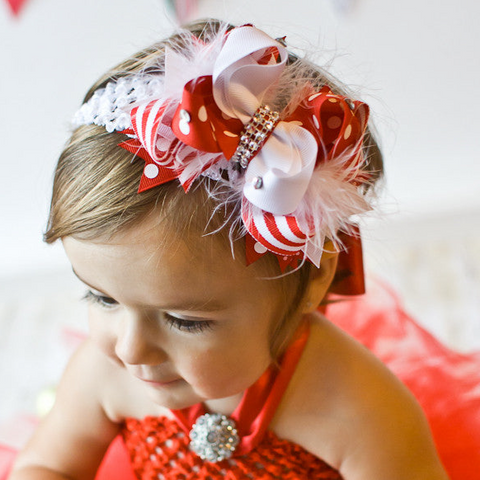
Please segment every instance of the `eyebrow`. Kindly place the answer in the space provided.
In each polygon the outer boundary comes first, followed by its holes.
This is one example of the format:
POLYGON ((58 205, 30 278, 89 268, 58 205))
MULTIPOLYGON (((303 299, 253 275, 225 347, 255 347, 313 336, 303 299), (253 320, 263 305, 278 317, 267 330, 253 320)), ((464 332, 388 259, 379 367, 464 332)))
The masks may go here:
MULTIPOLYGON (((163 310, 199 311, 208 312, 214 312, 224 310, 227 306, 213 299, 209 300, 201 299, 198 300, 194 299, 188 299, 177 304, 170 304, 154 307, 163 310)), ((80 277, 72 266, 72 270, 75 276, 85 285, 107 297, 114 298, 107 294, 100 289, 90 284, 80 277)))

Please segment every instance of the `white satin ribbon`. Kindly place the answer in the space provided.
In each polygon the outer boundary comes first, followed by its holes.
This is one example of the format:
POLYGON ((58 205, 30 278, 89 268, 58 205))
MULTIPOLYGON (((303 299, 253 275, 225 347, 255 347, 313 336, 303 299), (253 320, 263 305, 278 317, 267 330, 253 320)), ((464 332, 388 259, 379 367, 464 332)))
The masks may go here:
MULTIPOLYGON (((215 62, 213 74, 213 93, 216 103, 223 112, 231 117, 238 118, 245 124, 249 122, 253 114, 263 102, 268 91, 278 80, 285 67, 288 56, 286 49, 267 35, 253 27, 245 26, 233 30, 229 33, 224 45, 215 62), (268 64, 258 64, 258 60, 272 47, 278 48, 281 61, 268 64)), ((265 211, 278 215, 288 215, 295 211, 305 194, 314 168, 318 150, 318 146, 312 134, 295 123, 281 121, 267 141, 247 167, 245 178, 244 195, 251 203, 265 211), (262 178, 262 186, 258 189, 258 177, 262 178)))

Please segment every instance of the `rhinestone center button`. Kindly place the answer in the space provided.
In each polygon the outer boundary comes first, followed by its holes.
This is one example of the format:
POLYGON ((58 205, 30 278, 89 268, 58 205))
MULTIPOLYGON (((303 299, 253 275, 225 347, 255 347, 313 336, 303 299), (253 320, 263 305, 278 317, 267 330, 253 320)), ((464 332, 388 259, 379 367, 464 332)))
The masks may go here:
POLYGON ((242 168, 246 168, 251 160, 262 147, 280 120, 280 113, 273 111, 266 105, 261 105, 256 111, 248 123, 244 126, 237 149, 232 158, 232 160, 239 163, 242 168))
POLYGON ((206 414, 199 417, 193 426, 190 432, 190 448, 204 460, 212 462, 218 462, 230 457, 234 451, 240 440, 236 428, 235 422, 224 415, 218 414, 206 414))

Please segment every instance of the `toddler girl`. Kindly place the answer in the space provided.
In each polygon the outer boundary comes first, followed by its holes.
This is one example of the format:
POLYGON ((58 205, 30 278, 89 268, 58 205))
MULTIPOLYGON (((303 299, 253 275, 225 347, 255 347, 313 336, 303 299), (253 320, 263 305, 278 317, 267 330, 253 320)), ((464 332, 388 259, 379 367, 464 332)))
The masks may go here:
POLYGON ((250 25, 235 28, 214 21, 197 24, 141 52, 110 71, 93 86, 75 118, 77 126, 57 165, 46 242, 62 241, 75 273, 88 289, 90 335, 72 359, 59 386, 55 405, 17 461, 11 479, 93 479, 110 442, 121 434, 138 479, 227 478, 446 480, 421 410, 403 385, 369 352, 327 321, 317 309, 329 295, 363 293, 363 278, 358 231, 351 218, 370 210, 369 190, 381 173, 381 157, 368 127, 369 106, 354 99, 325 72, 287 52, 284 39, 274 39, 250 25))

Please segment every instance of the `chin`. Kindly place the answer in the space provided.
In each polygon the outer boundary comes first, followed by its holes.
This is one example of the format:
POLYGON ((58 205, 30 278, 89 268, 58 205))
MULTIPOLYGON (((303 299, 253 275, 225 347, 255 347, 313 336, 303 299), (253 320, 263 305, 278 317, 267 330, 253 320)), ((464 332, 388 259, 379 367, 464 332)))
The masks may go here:
POLYGON ((202 403, 206 399, 197 395, 189 389, 187 385, 181 387, 177 387, 175 392, 169 391, 165 391, 161 388, 155 388, 147 387, 149 396, 153 402, 162 407, 172 410, 179 410, 190 407, 199 403, 202 403))

